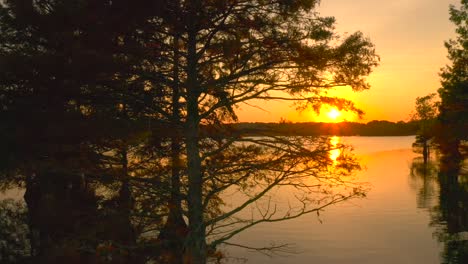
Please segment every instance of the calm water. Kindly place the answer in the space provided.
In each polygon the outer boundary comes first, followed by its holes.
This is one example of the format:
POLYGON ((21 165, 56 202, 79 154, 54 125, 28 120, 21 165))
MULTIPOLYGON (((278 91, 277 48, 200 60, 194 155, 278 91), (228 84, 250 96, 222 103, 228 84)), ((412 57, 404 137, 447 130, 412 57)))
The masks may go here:
POLYGON ((274 242, 276 245, 285 243, 292 244, 297 254, 283 254, 272 257, 236 247, 226 248, 227 253, 232 259, 232 263, 243 260, 249 263, 334 263, 360 263, 412 263, 466 263, 468 241, 466 189, 460 189, 454 202, 460 205, 444 219, 444 206, 440 195, 437 170, 434 168, 423 173, 417 173, 418 155, 412 152, 411 145, 414 141, 414 137, 342 137, 339 141, 353 145, 365 169, 358 173, 359 180, 370 183, 372 187, 366 198, 353 200, 329 208, 320 215, 320 222, 315 214, 307 215, 295 220, 279 223, 259 225, 235 238, 233 242, 249 246, 267 246, 274 242), (455 230, 450 230, 451 221, 457 222, 455 230))
MULTIPOLYGON (((333 137, 332 142, 339 142, 353 145, 364 169, 357 174, 357 181, 369 183, 371 188, 366 197, 362 199, 356 199, 329 207, 320 214, 320 218, 315 214, 309 214, 294 220, 276 223, 261 224, 238 235, 230 242, 253 247, 260 247, 287 243, 295 253, 270 256, 237 247, 226 247, 222 249, 227 256, 226 263, 252 263, 256 264, 271 263, 279 263, 362 264, 370 263, 389 264, 437 264, 444 263, 463 264, 468 263, 468 177, 458 172, 453 175, 440 172, 434 161, 426 167, 421 164, 418 154, 413 153, 411 149, 414 137, 333 137)), ((24 191, 20 189, 12 189, 5 193, 0 193, 0 199, 11 198, 22 200, 24 191)), ((285 193, 275 193, 277 200, 284 203, 285 193)), ((223 197, 226 203, 236 203, 234 197, 223 197)), ((336 157, 338 153, 331 152, 330 157, 336 157)))

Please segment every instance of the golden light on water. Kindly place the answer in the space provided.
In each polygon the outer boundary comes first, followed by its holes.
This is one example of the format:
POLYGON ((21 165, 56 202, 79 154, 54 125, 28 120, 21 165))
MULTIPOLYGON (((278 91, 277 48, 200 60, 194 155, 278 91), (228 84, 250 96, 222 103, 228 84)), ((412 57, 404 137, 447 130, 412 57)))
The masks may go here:
POLYGON ((340 143, 340 139, 338 136, 334 136, 330 138, 331 149, 332 148, 329 152, 329 156, 332 161, 333 159, 333 163, 335 164, 338 162, 337 160, 341 153, 341 149, 339 149, 337 148, 339 143, 340 143))

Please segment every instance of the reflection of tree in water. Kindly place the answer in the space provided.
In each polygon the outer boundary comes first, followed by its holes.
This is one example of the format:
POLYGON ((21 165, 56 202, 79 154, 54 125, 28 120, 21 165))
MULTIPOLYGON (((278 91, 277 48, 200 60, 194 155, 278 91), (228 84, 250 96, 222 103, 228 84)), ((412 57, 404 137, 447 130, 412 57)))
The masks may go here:
POLYGON ((442 166, 438 176, 440 187, 440 202, 438 210, 434 213, 433 222, 442 224, 442 230, 437 230, 437 235, 439 239, 445 243, 444 256, 444 263, 468 263, 468 183, 467 179, 468 175, 465 173, 461 173, 460 167, 446 167, 442 166))
POLYGON ((418 206, 424 207, 429 209, 431 216, 431 221, 430 225, 435 228, 434 235, 444 246, 441 263, 448 264, 455 264, 468 263, 468 175, 458 166, 448 165, 442 162, 439 167, 439 170, 435 170, 433 165, 429 164, 425 167, 422 160, 416 159, 412 162, 411 175, 415 181, 418 178, 422 179, 422 183, 419 187, 418 198, 418 206), (433 183, 439 184, 439 194, 436 206, 430 206, 428 202, 433 197, 434 193, 433 183))
POLYGON ((410 175, 413 182, 415 186, 417 193, 417 204, 418 208, 430 208, 434 199, 434 196, 437 195, 437 178, 436 174, 437 172, 437 168, 434 162, 430 161, 425 164, 422 157, 418 157, 413 159, 410 170, 410 175))

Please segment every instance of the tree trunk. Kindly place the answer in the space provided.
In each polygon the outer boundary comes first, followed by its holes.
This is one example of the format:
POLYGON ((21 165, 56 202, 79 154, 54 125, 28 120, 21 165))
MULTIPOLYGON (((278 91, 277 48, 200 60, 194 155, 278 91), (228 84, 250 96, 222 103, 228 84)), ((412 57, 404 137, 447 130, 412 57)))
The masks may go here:
POLYGON ((179 132, 180 116, 180 106, 179 101, 180 97, 179 76, 179 50, 178 46, 179 38, 177 33, 173 40, 174 52, 174 61, 173 78, 174 84, 172 98, 172 123, 175 128, 173 136, 171 138, 171 160, 172 164, 171 181, 171 195, 169 204, 170 214, 179 223, 185 223, 183 220, 181 204, 180 182, 181 160, 180 156, 181 154, 181 141, 179 132))
POLYGON ((37 226, 35 222, 36 218, 36 214, 38 209, 38 204, 40 197, 40 189, 38 185, 36 177, 37 177, 35 173, 27 173, 26 180, 26 190, 24 196, 24 200, 28 209, 27 211, 28 213, 27 217, 28 221, 29 233, 29 239, 31 247, 30 252, 31 257, 37 256, 40 251, 39 247, 40 245, 39 240, 37 235, 38 231, 37 226))
POLYGON ((188 204, 189 232, 187 250, 188 259, 186 263, 195 264, 206 264, 206 252, 205 231, 202 201, 202 182, 201 161, 199 153, 198 140, 197 138, 198 134, 198 124, 194 123, 194 118, 189 115, 188 122, 186 143, 187 145, 189 189, 188 192, 188 204))
POLYGON ((187 24, 188 33, 187 50, 187 119, 185 128, 187 155, 188 185, 188 204, 189 232, 187 242, 187 257, 185 263, 196 264, 206 264, 206 250, 205 227, 203 214, 202 191, 202 187, 203 181, 202 177, 200 152, 198 143, 199 127, 200 120, 199 119, 198 98, 200 94, 197 76, 197 66, 198 60, 196 51, 197 21, 197 14, 200 9, 200 1, 189 2, 190 8, 187 24))
POLYGON ((459 166, 462 159, 462 156, 460 152, 459 147, 460 142, 458 140, 450 139, 445 139, 440 145, 442 155, 441 160, 441 165, 443 165, 443 167, 451 168, 455 168, 459 166))
POLYGON ((132 249, 136 247, 137 243, 137 237, 131 221, 131 217, 134 203, 129 175, 128 160, 128 147, 126 142, 124 142, 120 154, 122 170, 120 177, 121 186, 118 195, 116 211, 116 215, 114 218, 114 223, 119 231, 112 234, 117 243, 129 249, 128 255, 123 255, 116 259, 115 262, 123 261, 131 263, 143 263, 143 259, 132 249))
POLYGON ((179 101, 180 97, 179 76, 179 55, 178 44, 179 38, 176 33, 173 41, 174 51, 174 58, 173 80, 174 82, 172 98, 172 124, 174 128, 174 133, 171 138, 171 164, 172 168, 171 175, 170 197, 168 202, 169 214, 165 224, 159 235, 158 239, 162 242, 163 248, 162 247, 164 258, 161 263, 182 264, 183 262, 184 243, 187 235, 187 230, 188 228, 183 218, 181 203, 182 201, 180 189, 181 187, 180 180, 181 162, 181 140, 179 132, 180 114, 180 106, 179 101))
POLYGON ((423 154, 424 164, 427 164, 428 160, 429 152, 427 141, 428 140, 424 140, 423 143, 423 154))

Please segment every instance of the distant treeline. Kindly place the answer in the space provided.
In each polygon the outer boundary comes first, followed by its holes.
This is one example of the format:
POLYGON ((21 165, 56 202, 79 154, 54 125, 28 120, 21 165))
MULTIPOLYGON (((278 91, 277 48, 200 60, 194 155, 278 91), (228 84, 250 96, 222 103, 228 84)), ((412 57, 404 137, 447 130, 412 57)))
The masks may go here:
POLYGON ((348 122, 334 123, 322 123, 310 122, 292 123, 288 122, 272 123, 261 123, 257 122, 253 123, 243 123, 231 124, 232 129, 240 131, 245 135, 295 135, 300 136, 323 135, 354 136, 402 136, 415 135, 418 130, 418 122, 411 121, 409 122, 398 121, 400 122, 378 121, 375 120, 367 123, 348 122))

